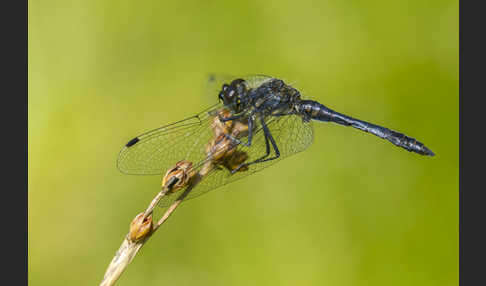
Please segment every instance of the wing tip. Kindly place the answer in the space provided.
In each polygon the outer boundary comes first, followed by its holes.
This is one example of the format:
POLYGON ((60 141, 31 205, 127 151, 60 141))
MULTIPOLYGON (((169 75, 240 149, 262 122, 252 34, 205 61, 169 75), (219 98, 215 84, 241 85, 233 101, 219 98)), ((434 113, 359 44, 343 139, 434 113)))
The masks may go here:
POLYGON ((137 137, 136 137, 132 139, 127 143, 126 143, 125 147, 130 147, 134 145, 141 140, 137 137))

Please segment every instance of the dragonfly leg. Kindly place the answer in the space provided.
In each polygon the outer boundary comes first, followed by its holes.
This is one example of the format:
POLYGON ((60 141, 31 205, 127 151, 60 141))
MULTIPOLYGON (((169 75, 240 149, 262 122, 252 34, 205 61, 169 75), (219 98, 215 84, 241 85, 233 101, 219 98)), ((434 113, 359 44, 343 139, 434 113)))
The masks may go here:
POLYGON ((225 122, 241 118, 244 114, 245 113, 242 113, 234 116, 228 117, 221 117, 223 116, 219 115, 219 120, 224 123, 225 122))
MULTIPOLYGON (((247 143, 244 143, 240 140, 235 137, 228 134, 225 134, 225 137, 232 140, 238 144, 242 144, 250 148, 253 137, 253 128, 254 120, 253 113, 255 112, 250 112, 250 114, 248 116, 248 133, 247 138, 248 136, 247 143)), ((237 115, 237 116, 226 118, 222 118, 226 121, 227 121, 240 118, 243 115, 237 115)))
MULTIPOLYGON (((264 134, 270 141, 275 152, 275 156, 271 158, 269 158, 256 162, 255 163, 268 161, 276 159, 280 157, 280 152, 275 141, 268 128, 268 127, 264 121, 263 117, 262 119, 261 117, 261 123, 263 128, 264 134)), ((267 154, 265 157, 268 156, 267 154)), ((249 162, 248 164, 250 164, 249 162)))
POLYGON ((270 145, 269 141, 268 136, 264 135, 265 142, 266 146, 266 151, 265 155, 264 155, 258 159, 252 162, 248 163, 243 163, 238 166, 233 171, 232 169, 231 174, 233 174, 241 169, 242 167, 247 166, 265 158, 270 154, 270 145))
POLYGON ((243 144, 248 147, 252 145, 251 144, 253 137, 253 127, 254 121, 253 112, 250 112, 250 113, 248 117, 248 139, 246 144, 243 144))
POLYGON ((266 148, 266 154, 259 158, 251 162, 247 163, 240 164, 238 167, 231 171, 232 175, 236 172, 241 168, 245 166, 248 166, 253 164, 260 163, 276 159, 280 157, 280 152, 274 139, 270 132, 270 131, 263 118, 261 118, 261 123, 263 130, 265 138, 266 148), (270 147, 269 140, 275 152, 275 156, 271 157, 272 158, 267 158, 270 154, 270 147))

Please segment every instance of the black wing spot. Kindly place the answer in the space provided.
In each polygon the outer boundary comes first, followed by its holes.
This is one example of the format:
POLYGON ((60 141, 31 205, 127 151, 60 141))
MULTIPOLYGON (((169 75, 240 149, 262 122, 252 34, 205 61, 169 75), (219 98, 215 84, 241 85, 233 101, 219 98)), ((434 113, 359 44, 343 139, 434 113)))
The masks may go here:
POLYGON ((138 137, 136 137, 132 139, 124 146, 129 147, 130 147, 134 145, 139 141, 140 141, 138 137))

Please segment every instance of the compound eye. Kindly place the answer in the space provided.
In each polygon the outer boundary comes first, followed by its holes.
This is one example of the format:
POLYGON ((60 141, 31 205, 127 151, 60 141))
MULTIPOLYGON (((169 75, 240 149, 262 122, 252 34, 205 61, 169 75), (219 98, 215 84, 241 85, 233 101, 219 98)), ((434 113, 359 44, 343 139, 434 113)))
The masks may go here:
POLYGON ((223 84, 222 89, 224 91, 226 91, 228 88, 229 87, 228 84, 223 84))
POLYGON ((233 86, 237 86, 245 82, 243 79, 236 79, 232 81, 231 84, 233 86))
POLYGON ((218 100, 221 102, 225 101, 223 99, 223 92, 220 92, 218 96, 218 100))

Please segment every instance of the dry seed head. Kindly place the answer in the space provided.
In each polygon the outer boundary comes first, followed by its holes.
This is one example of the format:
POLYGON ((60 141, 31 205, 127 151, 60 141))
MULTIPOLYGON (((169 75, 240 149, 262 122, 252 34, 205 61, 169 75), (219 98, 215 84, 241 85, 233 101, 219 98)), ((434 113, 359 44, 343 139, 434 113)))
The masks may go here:
POLYGON ((230 111, 226 109, 222 109, 218 114, 219 115, 215 116, 211 125, 212 128, 215 135, 215 137, 217 137, 222 134, 229 134, 234 124, 234 120, 230 120, 225 122, 221 122, 220 117, 225 118, 231 116, 231 115, 230 111))
MULTIPOLYGON (((240 151, 235 151, 231 156, 225 157, 225 161, 221 164, 228 169, 230 171, 232 171, 236 169, 239 165, 243 163, 248 159, 248 155, 246 152, 240 151)), ((246 171, 250 168, 247 166, 242 166, 238 171, 238 172, 242 171, 246 171)))
MULTIPOLYGON (((239 119, 223 122, 219 119, 231 116, 231 112, 223 108, 213 120, 212 127, 214 133, 214 137, 206 146, 205 152, 210 159, 204 167, 211 168, 215 165, 221 165, 232 171, 238 167, 238 166, 249 158, 246 152, 237 151, 237 144, 234 140, 234 138, 238 139, 248 135, 248 119, 239 119)), ((248 166, 244 166, 238 171, 244 171, 248 170, 248 166)))
POLYGON ((168 192, 171 193, 181 189, 187 186, 187 185, 194 176, 195 174, 194 170, 192 170, 192 162, 184 160, 180 160, 182 161, 177 162, 175 166, 169 169, 166 173, 162 181, 162 187, 166 187, 166 184, 171 181, 172 177, 176 179, 172 186, 168 186, 168 192))
POLYGON ((240 138, 248 135, 248 124, 246 123, 244 123, 239 120, 237 120, 234 125, 231 131, 231 135, 236 138, 240 138))
POLYGON ((144 220, 143 221, 144 213, 140 213, 134 218, 130 224, 129 237, 132 242, 136 242, 141 240, 148 236, 151 232, 153 228, 153 226, 152 215, 150 215, 144 220))
POLYGON ((207 155, 211 157, 213 161, 217 161, 230 154, 235 151, 235 143, 232 142, 233 140, 224 134, 223 133, 209 143, 207 150, 207 155))

